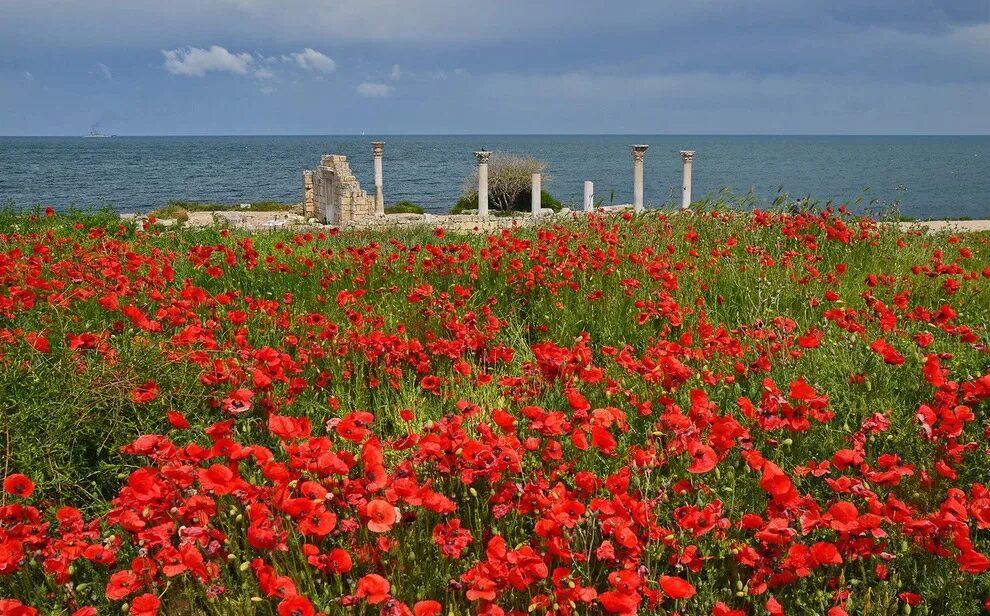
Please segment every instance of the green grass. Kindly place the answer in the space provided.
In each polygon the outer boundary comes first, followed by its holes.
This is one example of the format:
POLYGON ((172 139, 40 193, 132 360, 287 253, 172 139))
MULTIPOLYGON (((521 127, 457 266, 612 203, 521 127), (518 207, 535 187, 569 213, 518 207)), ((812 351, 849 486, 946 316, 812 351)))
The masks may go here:
MULTIPOLYGON (((6 464, 38 482, 38 498, 103 514, 130 472, 146 461, 120 453, 120 447, 143 434, 163 434, 178 444, 210 445, 201 430, 228 417, 215 404, 237 386, 250 384, 252 366, 290 366, 253 412, 237 418, 232 439, 263 446, 282 456, 282 444, 264 429, 267 412, 310 418, 321 436, 327 420, 360 408, 375 411, 375 431, 385 440, 424 431, 457 415, 455 402, 466 399, 486 412, 463 422, 472 435, 493 409, 569 409, 565 384, 579 388, 595 408, 622 408, 630 430, 620 435, 616 458, 565 444, 564 462, 605 477, 628 467, 628 452, 663 447, 677 439, 658 418, 664 405, 690 416, 693 390, 703 390, 719 414, 737 417, 753 434, 745 443, 788 471, 851 445, 853 431, 878 412, 890 418, 890 429, 862 439, 871 465, 888 452, 919 471, 896 485, 860 486, 934 513, 949 486, 987 482, 986 435, 990 414, 986 401, 971 403, 976 417, 958 438, 978 445, 960 453, 959 480, 940 479, 932 468, 943 448, 921 437, 915 414, 936 393, 920 376, 926 353, 940 353, 952 379, 968 383, 988 370, 990 287, 980 273, 990 266, 990 234, 966 234, 955 244, 948 233, 913 235, 847 217, 848 238, 833 237, 810 216, 792 229, 793 218, 775 216, 764 226, 716 201, 689 215, 582 218, 501 233, 438 238, 430 229, 298 235, 282 229, 256 235, 211 228, 144 231, 105 214, 70 213, 49 219, 0 212, 0 270, 8 275, 2 296, 11 302, 0 326, 0 402, 6 464), (760 430, 736 411, 742 396, 759 405, 769 379, 783 390, 799 375, 828 397, 835 418, 800 432, 760 430), (535 345, 549 342, 569 350, 587 337, 588 356, 560 364, 602 367, 602 384, 537 379, 535 345), (935 312, 948 304, 979 339, 971 345, 911 314, 935 312), (888 337, 907 356, 904 366, 887 366, 868 346, 877 337, 888 337), (683 385, 663 386, 661 358, 677 356, 691 371, 683 385), (855 310, 864 332, 846 332, 822 316, 830 308, 855 310), (112 353, 69 350, 69 335, 103 335, 112 353), (888 331, 875 311, 874 297, 890 308, 905 291, 908 305, 888 331), (795 354, 794 337, 814 327, 828 333, 819 349, 795 354), (935 255, 976 275, 914 273, 914 267, 933 264, 935 255), (150 378, 162 391, 151 403, 135 404, 130 392, 150 378), (161 325, 159 332, 138 326, 120 310, 134 305, 161 325), (454 372, 455 358, 493 378, 483 386, 454 372), (448 379, 440 396, 425 393, 418 384, 425 373, 448 379), (53 350, 43 354, 24 343, 25 332, 44 332, 53 350), (164 418, 169 409, 182 410, 194 428, 174 431, 164 418), (928 331, 937 336, 928 352, 915 347, 911 336, 928 331), (425 284, 433 288, 432 299, 413 303, 408 297, 425 284), (833 304, 812 304, 830 290, 841 298, 833 304), (942 284, 959 277, 962 289, 949 295, 942 284), (892 277, 871 288, 865 283, 870 274, 892 277), (113 311, 100 302, 112 294, 121 306, 113 311), (415 410, 413 421, 401 419, 400 409, 415 410), (644 400, 653 403, 653 414, 640 414, 644 400), (321 318, 341 329, 331 337, 321 318), (243 325, 230 319, 244 311, 243 325)), ((913 612, 975 616, 990 587, 987 576, 963 576, 950 560, 934 558, 896 534, 886 539, 893 576, 880 581, 872 570, 881 559, 854 561, 773 591, 791 614, 827 614, 835 587, 851 590, 850 614, 885 616, 899 612, 898 592, 920 592, 928 605, 913 612)), ((733 527, 699 538, 680 531, 670 522, 674 508, 720 500, 734 524, 747 512, 767 516, 767 497, 735 448, 712 476, 687 476, 677 455, 655 471, 632 468, 634 488, 676 538, 678 549, 695 544, 709 560, 698 575, 683 573, 698 587, 700 599, 681 613, 710 614, 715 599, 739 606, 735 591, 746 580, 730 551, 743 534, 733 527), (685 493, 673 489, 679 479, 693 486, 685 493)), ((418 516, 394 531, 401 550, 370 570, 386 573, 403 600, 443 596, 446 614, 471 611, 449 582, 485 555, 477 540, 462 562, 439 558, 428 534, 439 517, 404 505, 418 516)), ((274 613, 270 600, 252 604, 258 586, 238 565, 260 554, 244 546, 241 502, 228 495, 220 500, 215 526, 227 534, 223 549, 234 556, 221 572, 229 594, 207 602, 199 585, 183 576, 161 589, 169 608, 188 601, 190 613, 274 613)), ((512 547, 535 540, 532 518, 516 511, 496 521, 489 510, 487 482, 468 484, 430 468, 421 476, 458 503, 457 514, 478 540, 497 528, 512 547)), ((350 578, 316 576, 298 556, 299 537, 292 534, 290 551, 264 555, 330 614, 343 609, 333 600, 354 583, 350 578)), ((525 457, 523 472, 505 479, 511 499, 527 487, 573 483, 566 473, 548 480, 554 469, 534 450, 525 457)), ((45 579, 37 562, 32 575, 0 579, 0 596, 43 597, 45 579)), ((824 508, 838 496, 825 478, 793 476, 799 490, 824 508)), ((651 580, 670 569, 674 549, 655 543, 639 557, 651 580)), ((593 554, 603 539, 593 517, 568 539, 577 553, 593 554)), ((575 580, 605 590, 608 579, 594 557, 573 564, 575 580)), ((986 553, 990 536, 973 525, 973 541, 986 553)), ((243 459, 243 474, 262 482, 253 462, 243 459)), ((125 567, 140 546, 126 545, 119 560, 125 567)), ((524 610, 532 594, 518 593, 513 606, 524 610)), ((389 466, 408 455, 389 450, 389 466)), ((96 583, 93 601, 108 605, 96 583)), ((377 608, 359 607, 358 614, 378 614, 377 608)), ((373 546, 366 532, 353 541, 373 546)), ((857 491, 841 496, 861 504, 857 491)))
POLYGON ((172 200, 166 205, 152 211, 148 214, 160 218, 173 218, 181 221, 188 220, 188 212, 248 211, 261 212, 281 212, 290 211, 295 208, 295 204, 270 201, 262 201, 249 203, 250 207, 242 208, 240 204, 226 204, 206 202, 172 200))
POLYGON ((402 200, 384 209, 386 214, 425 214, 425 209, 420 205, 407 200, 402 200))

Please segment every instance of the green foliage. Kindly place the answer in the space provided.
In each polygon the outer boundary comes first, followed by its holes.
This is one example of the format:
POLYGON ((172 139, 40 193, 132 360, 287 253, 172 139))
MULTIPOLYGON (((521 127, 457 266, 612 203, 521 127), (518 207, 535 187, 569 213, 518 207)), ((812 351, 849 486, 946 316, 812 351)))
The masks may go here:
POLYGON ((259 212, 277 212, 290 211, 296 206, 293 204, 270 201, 251 202, 247 208, 242 208, 240 204, 223 204, 219 203, 175 200, 170 200, 167 205, 150 213, 161 218, 167 217, 158 214, 162 212, 167 213, 180 210, 191 212, 237 211, 241 210, 259 212))
MULTIPOLYGON (((333 352, 314 355, 317 316, 347 328, 350 319, 381 317, 368 340, 402 329, 402 340, 444 340, 459 323, 450 315, 491 313, 488 323, 500 324, 498 343, 515 354, 498 362, 473 349, 462 358, 498 383, 501 378, 534 373, 533 343, 548 341, 568 347, 585 334, 593 343, 593 359, 619 387, 615 396, 587 387, 594 408, 623 407, 628 428, 618 446, 648 442, 660 448, 671 435, 656 432, 656 416, 640 415, 630 401, 666 400, 687 415, 694 389, 704 390, 719 413, 733 414, 741 395, 759 401, 768 378, 782 387, 799 375, 828 396, 835 418, 798 433, 753 431, 749 445, 789 470, 851 445, 851 432, 876 413, 887 413, 891 429, 868 437, 870 454, 889 453, 933 477, 927 486, 917 473, 880 489, 903 502, 937 511, 944 480, 931 467, 941 453, 918 434, 917 407, 937 394, 919 375, 927 352, 942 354, 953 379, 971 379, 987 370, 986 352, 920 320, 900 317, 894 332, 883 333, 878 319, 865 318, 862 336, 825 323, 808 299, 832 290, 843 299, 837 306, 870 313, 863 280, 871 274, 890 274, 895 282, 868 291, 890 306, 899 291, 910 291, 910 306, 931 313, 950 303, 985 342, 990 315, 990 287, 969 279, 957 295, 947 296, 941 278, 913 275, 912 266, 931 262, 934 249, 956 256, 963 245, 974 251, 963 263, 970 272, 990 268, 989 235, 965 235, 962 245, 949 244, 947 233, 919 236, 871 228, 869 239, 841 243, 815 227, 790 236, 733 211, 737 204, 718 198, 702 201, 709 212, 668 216, 653 211, 625 223, 604 217, 593 234, 586 220, 556 223, 552 238, 533 228, 516 229, 500 269, 476 256, 492 248, 486 235, 440 240, 428 229, 396 230, 383 239, 381 232, 347 231, 295 246, 293 233, 281 230, 254 236, 210 228, 143 231, 104 212, 22 213, 0 208, 0 254, 32 254, 12 236, 66 239, 47 246, 50 261, 38 259, 38 280, 71 267, 82 250, 108 251, 107 258, 71 280, 67 289, 31 289, 32 309, 18 309, 0 325, 9 335, 0 338, 0 439, 5 455, 1 472, 22 471, 37 481, 39 497, 101 513, 140 458, 119 455, 120 447, 143 434, 162 434, 179 444, 197 438, 208 447, 202 428, 228 418, 215 404, 232 386, 202 379, 215 358, 251 365, 245 347, 280 349, 297 359, 305 353, 314 362, 272 387, 279 414, 309 417, 316 430, 353 409, 371 409, 383 438, 412 433, 451 416, 455 401, 464 398, 485 411, 514 407, 501 388, 458 377, 451 360, 438 360, 428 368, 450 380, 441 397, 423 393, 415 365, 384 365, 343 336, 333 352), (675 391, 662 385, 659 363, 652 382, 640 379, 601 352, 607 347, 651 360, 666 358, 669 349, 694 346, 691 381, 675 391), (163 324, 162 332, 149 332, 100 303, 110 287, 122 289, 121 305, 136 306, 163 324), (419 285, 430 285, 438 294, 465 286, 456 314, 408 300, 419 285), (869 339, 895 334, 908 359, 903 367, 889 366, 869 349, 869 339), (86 332, 104 336, 114 355, 69 349, 68 337, 86 332), (820 350, 804 352, 786 342, 811 328, 828 329, 820 350), (178 344, 191 321, 220 322, 209 338, 178 344), (684 265, 675 279, 643 275, 648 260, 684 265), (219 247, 207 264, 221 268, 220 276, 188 258, 194 247, 219 247), (131 393, 152 378, 161 390, 156 399, 139 404, 131 393), (355 290, 366 291, 374 309, 364 313, 334 298, 352 298, 355 290), (164 418, 169 409, 181 410, 193 425, 190 431, 174 430, 164 418), (930 352, 911 347, 911 335, 932 331, 939 335, 930 352), (24 343, 23 332, 44 332, 52 351, 42 352, 24 343), (323 373, 333 377, 289 395, 289 380, 298 376, 311 384, 323 373), (601 268, 583 267, 592 251, 614 251, 601 268), (449 249, 449 264, 417 247, 431 245, 449 249), (742 341, 733 357, 714 350, 732 337, 742 341), (458 253, 483 267, 456 272, 458 253), (130 254, 156 255, 156 261, 131 267, 130 254), (777 349, 765 370, 753 362, 768 349, 777 349), (244 266, 248 237, 260 266, 244 266), (146 275, 167 263, 172 280, 146 275), (184 298, 218 297, 234 290, 223 304, 184 298), (230 320, 237 310, 247 313, 243 328, 230 320), (94 283, 105 285, 98 295, 85 296, 94 283), (400 418, 400 409, 414 409, 414 420, 400 418), (58 303, 72 293, 71 310, 58 303), (365 266, 362 257, 381 253, 365 266)), ((849 614, 888 615, 902 608, 898 592, 920 592, 933 613, 975 616, 990 586, 987 576, 964 576, 950 559, 936 559, 902 537, 889 537, 893 577, 883 580, 855 560, 773 591, 792 614, 826 614, 838 588, 851 590, 849 614)), ((250 571, 237 570, 245 553, 235 498, 226 495, 216 517, 231 526, 225 596, 206 602, 201 587, 182 575, 161 590, 164 614, 273 614, 250 571)), ((719 479, 695 477, 705 491, 669 486, 674 470, 634 474, 634 492, 652 496, 657 512, 723 499, 728 517, 764 511, 767 499, 750 467, 735 455, 718 466, 719 479)), ((458 576, 458 563, 437 555, 429 534, 396 528, 397 546, 411 558, 387 572, 398 594, 451 598, 444 613, 468 613, 447 585, 458 576)), ((539 541, 524 516, 513 513, 493 523, 484 484, 445 486, 476 541, 464 561, 484 559, 480 539, 496 525, 511 547, 539 541)), ((692 539, 707 562, 698 575, 686 571, 706 605, 686 613, 710 614, 715 599, 742 604, 726 581, 745 579, 725 530, 692 539)), ((316 575, 300 557, 298 542, 273 558, 280 574, 292 575, 301 593, 326 598, 354 579, 316 575)), ((960 442, 980 442, 959 466, 962 482, 985 482, 990 471, 985 454, 986 402, 974 402, 975 421, 966 426, 960 442)), ((266 408, 236 418, 235 439, 278 450, 283 445, 265 430, 266 408)), ((39 559, 37 577, 0 577, 0 596, 38 597, 63 591, 46 586, 39 559)), ((617 473, 626 457, 568 450, 567 464, 617 473)), ((534 379, 532 403, 546 409, 568 409, 563 387, 534 379)), ((825 504, 837 497, 824 477, 794 475, 798 490, 825 504)), ((673 551, 643 555, 653 579, 667 568, 673 551)), ((574 551, 593 555, 605 537, 574 535, 574 551)), ((594 556, 574 568, 578 580, 596 566, 594 556)), ((477 209, 477 195, 466 195, 454 209, 477 209)), ((331 614, 342 608, 328 599, 318 607, 331 614)), ((95 583, 86 590, 103 602, 103 587, 95 583)), ((421 512, 424 529, 440 520, 421 512)), ((977 531, 972 539, 985 547, 986 531, 977 531)), ((561 206, 545 192, 542 207, 561 206)), ((529 195, 516 200, 528 212, 529 195)))
MULTIPOLYGON (((527 212, 531 211, 531 189, 518 194, 508 211, 504 212, 498 211, 491 211, 494 215, 507 214, 515 212, 527 212)), ((453 207, 450 212, 452 214, 461 214, 467 211, 476 211, 478 208, 478 194, 476 192, 463 195, 453 207)), ((558 211, 563 207, 561 202, 552 195, 546 191, 541 191, 541 207, 547 209, 558 211)))
POLYGON ((389 207, 385 208, 385 214, 424 214, 425 212, 424 208, 417 204, 407 200, 401 200, 389 207))

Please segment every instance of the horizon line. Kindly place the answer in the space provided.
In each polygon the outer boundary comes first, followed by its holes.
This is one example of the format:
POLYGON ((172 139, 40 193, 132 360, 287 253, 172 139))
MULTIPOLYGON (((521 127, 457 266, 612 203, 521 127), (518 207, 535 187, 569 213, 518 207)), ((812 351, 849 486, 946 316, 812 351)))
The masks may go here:
MULTIPOLYGON (((990 133, 785 133, 580 133, 574 132, 552 133, 411 133, 328 133, 324 134, 310 133, 189 133, 116 134, 108 135, 104 138, 150 138, 229 137, 364 137, 370 138, 383 137, 585 137, 784 137, 989 137, 990 133)), ((84 134, 0 134, 0 138, 90 138, 84 134)))

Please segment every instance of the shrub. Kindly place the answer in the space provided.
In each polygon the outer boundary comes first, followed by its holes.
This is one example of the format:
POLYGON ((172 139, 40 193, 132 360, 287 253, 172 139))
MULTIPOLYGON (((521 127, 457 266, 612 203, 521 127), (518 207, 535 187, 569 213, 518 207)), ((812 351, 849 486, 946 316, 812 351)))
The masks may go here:
POLYGON ((402 200, 385 209, 385 213, 390 214, 424 214, 425 212, 424 208, 417 204, 407 200, 402 200))
POLYGON ((185 222, 189 220, 188 209, 176 202, 171 202, 167 205, 150 212, 150 216, 153 216, 159 219, 173 219, 180 222, 185 222))
MULTIPOLYGON (((531 190, 528 189, 524 192, 519 194, 508 210, 502 211, 496 210, 495 215, 506 214, 513 212, 528 212, 531 208, 531 190)), ((477 210, 478 206, 478 197, 477 190, 461 197, 451 210, 451 214, 459 214, 469 211, 477 210)), ((555 211, 559 211, 562 207, 562 203, 552 195, 546 191, 541 191, 541 207, 555 211)))
MULTIPOLYGON (((530 207, 528 197, 531 192, 532 174, 537 173, 543 174, 547 164, 533 157, 499 152, 491 154, 488 173, 489 199, 491 209, 503 211, 527 211, 530 207)), ((478 173, 476 167, 465 183, 464 188, 466 196, 477 192, 478 173)))

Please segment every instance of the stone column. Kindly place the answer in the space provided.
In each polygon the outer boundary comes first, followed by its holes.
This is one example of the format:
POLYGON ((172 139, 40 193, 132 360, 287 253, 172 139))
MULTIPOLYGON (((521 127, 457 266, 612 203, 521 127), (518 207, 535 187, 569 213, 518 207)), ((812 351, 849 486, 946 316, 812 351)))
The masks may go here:
POLYGON ((584 198, 583 211, 587 213, 594 211, 594 186, 592 181, 584 181, 584 198))
POLYGON ((308 219, 316 217, 316 207, 314 189, 313 171, 307 170, 303 172, 303 199, 304 217, 308 219))
POLYGON ((533 173, 531 179, 531 213, 535 215, 539 214, 542 206, 541 198, 542 192, 542 179, 540 173, 533 173))
POLYGON ((644 194, 643 183, 643 162, 645 154, 649 146, 647 145, 631 145, 630 147, 634 163, 633 167, 634 197, 633 203, 634 207, 634 211, 638 213, 644 211, 643 194, 644 194))
POLYGON ((682 204, 680 208, 685 209, 689 208, 692 201, 692 163, 695 151, 680 151, 680 155, 682 159, 683 163, 682 190, 682 204))
POLYGON ((478 214, 481 216, 487 216, 489 212, 488 209, 488 164, 491 156, 491 152, 482 150, 474 153, 478 162, 478 214))
POLYGON ((383 158, 384 142, 378 141, 374 141, 372 145, 374 163, 375 197, 375 214, 384 216, 383 176, 383 158))

